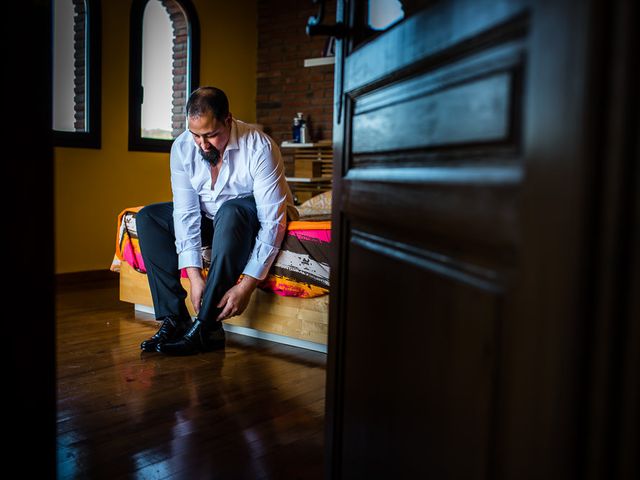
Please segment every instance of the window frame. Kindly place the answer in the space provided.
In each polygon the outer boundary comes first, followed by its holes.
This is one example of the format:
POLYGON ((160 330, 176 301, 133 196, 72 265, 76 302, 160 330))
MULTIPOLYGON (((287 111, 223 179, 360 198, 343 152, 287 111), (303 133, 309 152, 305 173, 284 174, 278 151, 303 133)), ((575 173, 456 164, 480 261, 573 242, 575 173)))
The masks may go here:
MULTIPOLYGON (((143 98, 142 77, 143 22, 145 8, 149 0, 133 0, 131 8, 130 21, 129 103, 129 126, 128 151, 166 152, 170 151, 173 140, 143 138, 141 134, 141 123, 143 98)), ((171 0, 178 3, 186 14, 187 22, 187 33, 189 41, 188 64, 190 68, 189 77, 191 82, 187 87, 187 95, 197 87, 199 83, 200 49, 200 28, 196 10, 191 0, 171 0)))
MULTIPOLYGON (((86 117, 88 128, 87 132, 72 132, 56 130, 53 127, 53 116, 51 120, 51 127, 54 146, 65 147, 101 149, 101 52, 102 48, 101 21, 101 5, 99 0, 84 0, 86 11, 86 23, 85 54, 88 60, 88 69, 84 72, 88 77, 88 92, 85 92, 85 105, 87 105, 87 113, 86 117)), ((53 1, 50 8, 55 8, 53 1)))

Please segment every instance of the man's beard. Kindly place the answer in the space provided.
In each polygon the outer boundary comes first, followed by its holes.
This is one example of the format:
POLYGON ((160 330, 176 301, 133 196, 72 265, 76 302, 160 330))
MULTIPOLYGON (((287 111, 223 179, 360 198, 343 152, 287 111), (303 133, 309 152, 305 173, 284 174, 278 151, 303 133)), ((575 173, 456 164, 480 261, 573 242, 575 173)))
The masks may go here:
POLYGON ((216 165, 219 159, 219 154, 218 150, 214 147, 212 147, 210 151, 206 152, 201 148, 199 146, 199 152, 204 160, 206 161, 213 166, 217 166, 216 165))

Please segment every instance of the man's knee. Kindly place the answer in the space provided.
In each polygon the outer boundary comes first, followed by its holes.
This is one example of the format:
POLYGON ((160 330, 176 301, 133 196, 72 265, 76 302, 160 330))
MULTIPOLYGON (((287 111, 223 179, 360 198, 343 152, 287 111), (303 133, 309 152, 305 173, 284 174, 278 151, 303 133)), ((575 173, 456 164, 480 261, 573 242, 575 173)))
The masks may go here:
POLYGON ((249 197, 247 198, 242 198, 229 200, 222 204, 216 213, 214 220, 216 225, 220 225, 222 223, 233 223, 237 221, 245 222, 254 220, 257 221, 257 216, 254 197, 249 197))
POLYGON ((169 202, 163 202, 161 203, 156 203, 145 206, 141 210, 137 212, 135 217, 136 221, 136 228, 138 233, 146 228, 152 223, 166 223, 166 217, 172 215, 172 204, 169 202))

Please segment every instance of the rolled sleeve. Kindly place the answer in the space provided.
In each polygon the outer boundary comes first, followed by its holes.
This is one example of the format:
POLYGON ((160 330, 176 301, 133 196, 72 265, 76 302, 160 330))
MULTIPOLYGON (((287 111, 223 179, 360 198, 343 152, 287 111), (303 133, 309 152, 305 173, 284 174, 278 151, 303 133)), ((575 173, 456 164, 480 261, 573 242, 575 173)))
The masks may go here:
POLYGON ((175 234, 175 244, 178 257, 179 268, 194 267, 202 268, 200 223, 201 215, 199 196, 191 184, 183 163, 183 154, 175 141, 172 147, 170 160, 171 176, 171 183, 173 195, 173 215, 175 234))
POLYGON ((201 249, 189 249, 178 253, 178 263, 179 269, 190 267, 195 267, 202 268, 202 256, 201 249))
POLYGON ((244 273, 262 281, 266 276, 270 267, 278 253, 280 249, 263 244, 264 248, 259 248, 256 250, 262 250, 263 256, 258 253, 252 254, 243 272, 244 273))
POLYGON ((287 187, 283 166, 277 146, 271 144, 256 155, 254 182, 254 195, 260 227, 256 239, 255 244, 243 273, 262 281, 266 276, 279 251, 286 231, 287 187))

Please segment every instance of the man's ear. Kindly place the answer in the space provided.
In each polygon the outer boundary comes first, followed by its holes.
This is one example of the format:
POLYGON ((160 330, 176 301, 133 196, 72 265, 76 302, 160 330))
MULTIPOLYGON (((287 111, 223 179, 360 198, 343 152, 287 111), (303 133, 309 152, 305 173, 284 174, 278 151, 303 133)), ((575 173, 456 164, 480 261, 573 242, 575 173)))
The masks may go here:
POLYGON ((226 122, 229 126, 231 125, 232 117, 232 113, 230 112, 229 111, 226 119, 225 120, 225 124, 226 122))

